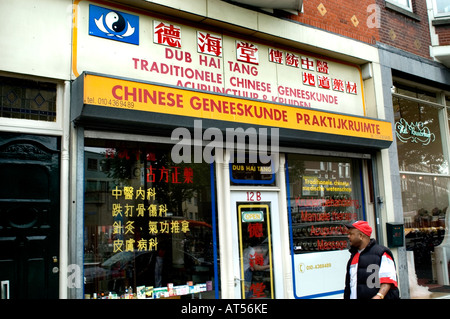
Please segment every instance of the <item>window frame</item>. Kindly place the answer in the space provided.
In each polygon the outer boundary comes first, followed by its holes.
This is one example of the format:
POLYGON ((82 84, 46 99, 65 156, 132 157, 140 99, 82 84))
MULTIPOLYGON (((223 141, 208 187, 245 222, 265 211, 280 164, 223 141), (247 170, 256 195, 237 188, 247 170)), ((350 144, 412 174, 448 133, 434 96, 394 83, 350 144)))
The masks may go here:
MULTIPOLYGON (((174 145, 173 141, 170 143, 168 138, 164 138, 160 139, 155 137, 150 136, 127 134, 123 134, 107 132, 91 131, 84 131, 83 133, 84 137, 82 142, 78 146, 83 150, 78 153, 82 163, 87 163, 86 149, 93 148, 103 149, 108 149, 110 143, 116 150, 115 143, 127 149, 133 149, 133 147, 128 147, 125 142, 130 140, 135 142, 137 139, 137 144, 151 144, 154 146, 164 146, 164 148, 170 149, 170 145, 174 145), (102 140, 106 142, 105 145, 97 146, 98 145, 93 146, 88 144, 87 140, 102 140), (121 138, 113 138, 119 134, 121 138), (138 136, 141 138, 136 138, 138 136)), ((186 285, 182 284, 177 287, 172 283, 167 283, 167 287, 163 282, 164 293, 155 288, 161 288, 158 285, 150 286, 145 285, 145 287, 153 287, 153 298, 146 297, 145 299, 158 299, 163 296, 167 297, 171 290, 175 293, 175 288, 179 288, 183 286, 183 292, 177 296, 181 298, 188 298, 192 297, 192 293, 203 294, 208 293, 209 297, 207 298, 213 298, 217 299, 220 298, 220 281, 218 276, 219 272, 219 265, 217 257, 213 265, 208 266, 214 268, 214 280, 211 280, 212 288, 208 288, 208 280, 206 283, 193 281, 186 281, 186 285), (190 289, 186 295, 186 287, 190 289), (192 288, 187 286, 192 282, 192 288), (193 287, 195 290, 191 291, 193 287)), ((106 200, 107 194, 111 192, 111 189, 104 189, 105 184, 100 183, 109 183, 96 176, 90 179, 86 176, 80 180, 81 184, 97 181, 101 181, 98 186, 104 194, 99 196, 98 197, 97 202, 90 203, 85 199, 87 187, 79 187, 80 196, 83 198, 81 206, 76 209, 86 217, 86 203, 91 205, 99 203, 103 204, 107 204, 106 200)), ((96 260, 92 261, 86 259, 86 254, 84 238, 86 238, 86 220, 84 217, 81 222, 84 225, 80 231, 83 235, 79 237, 83 239, 77 243, 79 254, 78 258, 83 261, 81 263, 83 266, 82 272, 86 271, 86 266, 94 266, 99 262, 96 260)), ((96 290, 86 290, 87 283, 91 285, 95 281, 89 282, 85 276, 85 281, 80 288, 82 290, 76 292, 79 299, 94 298, 99 297, 96 290)), ((124 290, 128 285, 122 289, 115 291, 104 286, 99 288, 98 293, 103 292, 107 293, 108 289, 111 293, 110 298, 127 298, 126 290, 124 290)), ((194 219, 188 223, 194 223, 193 228, 187 231, 191 234, 197 232, 195 227, 206 227, 202 224, 206 221, 199 219, 194 219)), ((151 253, 156 256, 157 251, 143 250, 140 255, 135 253, 139 250, 135 249, 133 251, 129 251, 135 254, 133 262, 128 263, 135 265, 137 259, 145 254, 151 253)), ((217 203, 213 194, 215 191, 215 178, 208 178, 211 184, 211 203, 214 207, 217 203)), ((211 224, 212 232, 214 233, 217 226, 216 221, 218 216, 215 216, 217 208, 211 208, 211 219, 214 220, 211 224)), ((103 262, 114 260, 113 256, 123 252, 128 252, 125 248, 121 251, 113 252, 113 255, 103 262)), ((137 286, 136 282, 130 284, 135 295, 138 288, 142 289, 143 285, 137 286)), ((175 232, 171 231, 167 232, 171 237, 171 241, 178 234, 182 234, 184 231, 175 232)), ((219 254, 219 242, 217 238, 214 245, 217 250, 214 254, 219 254)), ((91 279, 103 276, 97 276, 97 272, 92 272, 91 279)), ((172 220, 179 221, 183 221, 187 219, 182 217, 177 220, 176 215, 172 220)), ((190 250, 186 255, 195 257, 190 250)), ((86 165, 84 168, 84 172, 90 171, 86 165)), ((99 161, 97 167, 98 168, 102 167, 101 161, 99 161)), ((136 296, 129 294, 128 298, 136 298, 136 296)), ((106 282, 112 278, 102 279, 106 282)), ((199 203, 198 198, 193 200, 199 203)), ((215 234, 211 234, 212 238, 216 236, 215 234)), ((168 263, 164 266, 166 267, 171 264, 168 263)), ((119 279, 126 278, 118 276, 119 279)), ((143 298, 142 293, 140 298, 143 298)), ((130 159, 134 158, 132 155, 130 159)), ((166 216, 169 218, 170 214, 166 216)), ((111 226, 106 224, 105 224, 105 226, 111 226)), ((120 188, 121 186, 115 186, 120 188)), ((212 171, 209 172, 211 175, 212 171)))
MULTIPOLYGON (((438 12, 438 8, 436 0, 433 0, 433 9, 434 17, 437 18, 450 18, 450 11, 446 13, 442 13, 438 12)), ((446 0, 449 2, 449 9, 450 7, 450 0, 446 0)))
POLYGON ((6 72, 0 71, 0 76, 17 80, 40 82, 52 84, 56 85, 56 121, 43 121, 32 119, 1 117, 4 132, 5 131, 11 131, 15 132, 19 129, 31 134, 36 134, 61 135, 66 123, 64 114, 70 114, 68 109, 70 97, 69 98, 70 90, 70 83, 54 79, 50 79, 36 76, 10 74, 6 72))
POLYGON ((413 5, 412 0, 406 0, 408 3, 409 7, 402 4, 397 0, 385 0, 385 2, 387 2, 400 8, 406 10, 410 12, 414 12, 413 7, 413 5))

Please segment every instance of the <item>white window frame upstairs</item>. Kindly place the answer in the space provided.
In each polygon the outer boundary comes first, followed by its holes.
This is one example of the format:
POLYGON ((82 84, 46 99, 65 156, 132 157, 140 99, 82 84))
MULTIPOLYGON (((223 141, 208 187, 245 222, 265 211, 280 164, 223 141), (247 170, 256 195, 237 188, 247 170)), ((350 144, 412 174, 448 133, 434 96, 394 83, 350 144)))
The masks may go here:
POLYGON ((403 9, 408 11, 413 12, 413 9, 412 0, 386 0, 386 2, 388 2, 403 9))
POLYGON ((442 18, 447 17, 445 18, 450 18, 450 0, 432 0, 433 2, 433 9, 435 18, 442 18), (446 1, 446 7, 447 11, 445 12, 439 12, 438 9, 438 2, 442 2, 445 3, 446 1))

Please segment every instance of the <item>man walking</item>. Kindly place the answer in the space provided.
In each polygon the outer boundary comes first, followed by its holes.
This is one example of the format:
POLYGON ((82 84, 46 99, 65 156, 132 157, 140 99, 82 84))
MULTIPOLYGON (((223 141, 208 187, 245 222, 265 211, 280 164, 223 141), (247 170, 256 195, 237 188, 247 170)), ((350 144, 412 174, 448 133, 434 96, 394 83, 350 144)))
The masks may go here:
POLYGON ((371 238, 372 229, 366 221, 357 221, 347 226, 348 230, 348 237, 351 246, 350 251, 351 255, 347 265, 347 271, 345 283, 344 299, 399 299, 399 294, 395 264, 392 253, 388 248, 378 244, 375 239, 371 238))

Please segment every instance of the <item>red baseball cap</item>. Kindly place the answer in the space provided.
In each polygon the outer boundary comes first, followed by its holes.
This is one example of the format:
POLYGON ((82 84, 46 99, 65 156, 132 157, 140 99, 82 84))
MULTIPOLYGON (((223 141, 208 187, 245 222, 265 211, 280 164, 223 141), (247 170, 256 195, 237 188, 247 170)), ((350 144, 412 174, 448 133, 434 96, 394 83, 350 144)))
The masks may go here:
POLYGON ((369 237, 371 236, 372 231, 372 227, 365 221, 357 221, 353 223, 345 226, 348 228, 355 228, 357 229, 369 237))

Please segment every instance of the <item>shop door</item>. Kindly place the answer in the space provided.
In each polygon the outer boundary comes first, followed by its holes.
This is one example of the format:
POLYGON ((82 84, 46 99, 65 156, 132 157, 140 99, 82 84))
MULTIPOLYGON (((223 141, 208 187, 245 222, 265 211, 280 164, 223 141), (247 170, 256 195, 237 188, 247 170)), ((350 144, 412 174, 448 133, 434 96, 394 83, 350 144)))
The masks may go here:
POLYGON ((58 263, 59 235, 58 231, 59 221, 59 162, 58 139, 54 137, 40 137, 28 135, 16 135, 4 133, 0 135, 0 266, 1 298, 7 299, 58 298, 58 263))
POLYGON ((245 191, 231 192, 231 206, 234 218, 233 233, 233 260, 235 287, 235 297, 245 299, 268 299, 283 298, 281 286, 282 281, 281 268, 279 223, 278 200, 278 192, 273 192, 249 190, 245 191))

